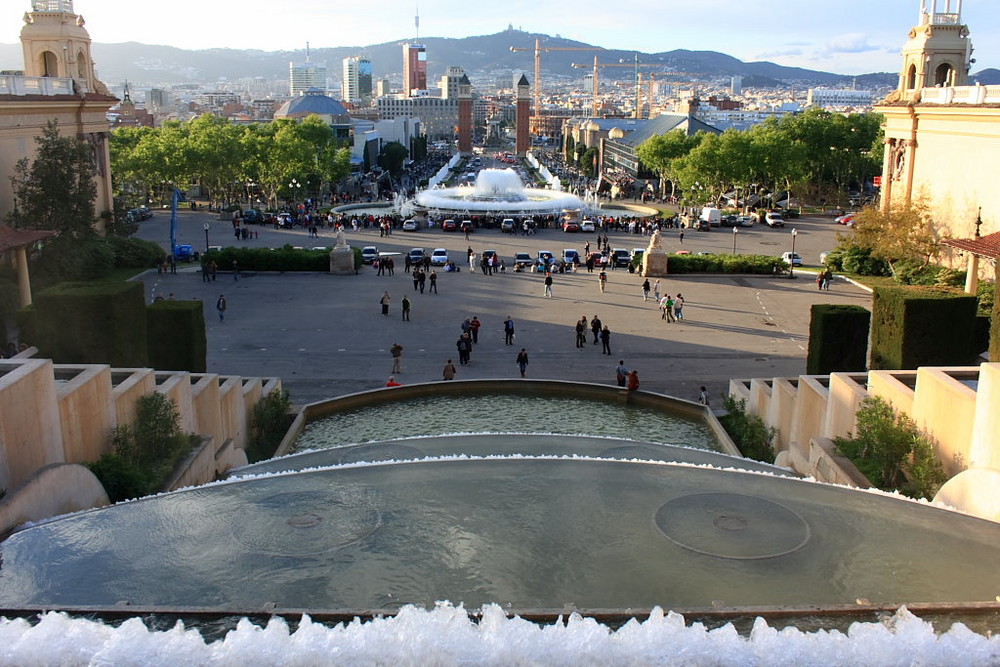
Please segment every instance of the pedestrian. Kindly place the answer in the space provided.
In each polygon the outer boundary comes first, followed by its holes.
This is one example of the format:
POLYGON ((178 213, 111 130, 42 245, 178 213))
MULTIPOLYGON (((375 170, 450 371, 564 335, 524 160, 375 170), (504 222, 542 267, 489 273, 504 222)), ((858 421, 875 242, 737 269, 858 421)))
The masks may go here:
POLYGON ((470 331, 472 339, 473 344, 478 344, 478 333, 481 326, 481 323, 475 315, 470 322, 470 331))
POLYGON ((379 302, 381 305, 381 311, 382 315, 388 315, 389 311, 389 307, 391 302, 391 297, 388 291, 385 291, 379 300, 379 302))
POLYGON ((666 317, 668 323, 676 322, 675 318, 674 311, 675 302, 669 294, 664 297, 665 301, 664 306, 664 313, 666 317))
POLYGON ((824 273, 821 270, 817 275, 816 279, 817 289, 819 290, 823 290, 824 273))
POLYGON ((593 334, 593 344, 595 345, 598 343, 599 337, 602 327, 602 323, 596 314, 591 321, 591 330, 593 334))
POLYGON ((471 332, 472 326, 470 318, 465 318, 461 324, 460 327, 462 331, 463 335, 470 335, 471 337, 471 332))
POLYGON ((508 318, 503 322, 503 327, 505 338, 505 345, 513 345, 514 335, 514 323, 508 314, 508 318))
POLYGON ((661 297, 661 288, 660 281, 658 278, 653 285, 653 289, 654 301, 658 303, 661 297))
POLYGON ((600 293, 604 293, 606 289, 607 276, 606 272, 603 267, 598 276, 599 280, 600 293))
POLYGON ((666 311, 669 295, 662 297, 658 305, 658 306, 661 311, 661 319, 665 320, 667 316, 667 312, 666 311))
POLYGON ((628 376, 628 369, 624 365, 624 361, 620 360, 617 368, 616 369, 616 379, 618 387, 625 387, 628 376))
POLYGON ((429 293, 431 292, 436 294, 438 293, 437 284, 437 276, 436 271, 432 270, 429 275, 429 293))
POLYGON ((218 266, 217 262, 213 260, 210 265, 210 273, 211 281, 215 281, 217 276, 218 266))
POLYGON ((393 361, 392 373, 395 374, 401 373, 402 353, 404 348, 397 342, 395 342, 390 349, 390 351, 393 361))
POLYGON ((220 322, 224 320, 224 315, 227 308, 227 303, 224 295, 220 294, 216 306, 220 322))
POLYGON ((605 325, 600 333, 600 337, 602 344, 602 353, 606 354, 610 356, 612 354, 610 345, 610 341, 611 333, 609 327, 605 325))
POLYGON ((456 347, 459 354, 460 365, 467 365, 470 361, 471 347, 472 345, 470 336, 467 334, 462 334, 456 342, 456 347))
POLYGON ((387 387, 394 387, 403 386, 396 379, 394 375, 390 375, 385 385, 387 387))
POLYGON ((699 403, 706 406, 709 406, 709 395, 705 386, 701 386, 700 389, 699 399, 699 403))
POLYGON ((551 273, 547 272, 544 281, 543 297, 544 296, 552 298, 552 289, 553 279, 551 273))
POLYGON ((519 369, 521 378, 525 377, 526 371, 527 366, 529 362, 528 359, 528 355, 525 348, 521 348, 521 349, 516 358, 516 363, 519 369))
POLYGON ((628 378, 627 389, 630 391, 634 391, 638 390, 639 386, 639 380, 637 370, 633 370, 629 373, 628 378))
POLYGON ((422 295, 424 293, 426 282, 426 278, 427 274, 425 270, 421 269, 419 272, 418 283, 419 287, 419 291, 422 295))
POLYGON ((645 303, 648 299, 650 293, 651 287, 649 280, 646 278, 642 284, 642 292, 643 300, 645 303))
POLYGON ((674 302, 674 316, 677 321, 683 320, 683 313, 684 299, 680 293, 678 293, 674 302))
POLYGON ((684 237, 684 233, 683 229, 681 229, 678 235, 680 245, 681 244, 683 244, 684 237))
POLYGON ((407 296, 404 295, 401 300, 402 312, 402 321, 410 321, 410 315, 411 303, 407 296))
POLYGON ((419 289, 420 275, 421 269, 416 264, 413 268, 411 276, 412 278, 414 291, 417 291, 419 289))
POLYGON ((823 281, 822 288, 829 291, 833 276, 832 271, 828 266, 822 273, 823 281))
POLYGON ((577 323, 575 328, 576 334, 576 347, 581 348, 585 346, 586 339, 587 323, 586 317, 584 315, 577 323))
POLYGON ((210 282, 211 278, 210 277, 210 264, 207 262, 203 262, 201 266, 202 274, 202 278, 203 282, 210 282))
POLYGON ((234 278, 234 282, 239 280, 239 261, 234 259, 232 263, 232 267, 234 278))
POLYGON ((444 381, 449 381, 454 379, 457 371, 451 359, 448 359, 444 367, 442 372, 444 381))

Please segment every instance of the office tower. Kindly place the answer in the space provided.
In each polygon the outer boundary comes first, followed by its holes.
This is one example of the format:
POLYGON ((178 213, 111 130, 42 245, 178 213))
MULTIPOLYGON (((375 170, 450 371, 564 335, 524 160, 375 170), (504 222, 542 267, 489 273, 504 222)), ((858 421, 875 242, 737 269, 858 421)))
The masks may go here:
POLYGON ((372 82, 372 63, 366 56, 353 56, 343 59, 342 98, 346 101, 367 103, 371 101, 373 87, 372 82))
POLYGON ((408 97, 414 95, 416 91, 425 91, 427 87, 427 71, 426 48, 423 44, 407 43, 403 45, 403 95, 408 97))

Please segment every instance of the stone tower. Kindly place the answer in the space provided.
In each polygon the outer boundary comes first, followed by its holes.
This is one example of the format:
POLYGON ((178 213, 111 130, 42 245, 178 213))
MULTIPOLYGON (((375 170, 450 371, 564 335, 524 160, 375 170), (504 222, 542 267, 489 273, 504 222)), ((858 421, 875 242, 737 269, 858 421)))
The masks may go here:
POLYGON ((32 10, 24 15, 25 24, 20 33, 24 59, 25 77, 52 77, 73 79, 77 94, 88 92, 107 94, 107 88, 96 77, 91 51, 91 39, 86 29, 83 17, 74 13, 72 0, 32 0, 32 10))
POLYGON ((961 0, 921 0, 918 24, 910 30, 908 40, 902 50, 903 62, 897 90, 898 100, 914 100, 922 88, 941 87, 951 87, 967 85, 971 61, 972 47, 968 28, 961 20, 961 0))
POLYGON ((471 82, 464 72, 458 82, 458 151, 463 155, 470 155, 472 151, 472 141, 473 107, 471 87, 471 82))
POLYGON ((516 101, 516 126, 515 149, 516 155, 524 156, 531 147, 529 130, 531 97, 530 85, 526 77, 523 73, 516 85, 517 94, 516 101))

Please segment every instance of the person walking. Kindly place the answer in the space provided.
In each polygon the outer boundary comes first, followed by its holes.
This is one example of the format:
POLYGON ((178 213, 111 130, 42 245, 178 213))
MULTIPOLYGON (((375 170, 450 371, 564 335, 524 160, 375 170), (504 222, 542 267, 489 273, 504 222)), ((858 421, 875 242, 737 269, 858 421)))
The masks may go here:
POLYGON ((707 390, 705 386, 701 386, 700 389, 699 399, 699 403, 708 407, 710 402, 709 399, 709 395, 707 390))
POLYGON ((514 335, 514 322, 508 314, 508 318, 503 322, 503 327, 506 345, 513 345, 514 335))
POLYGON ((437 284, 437 280, 438 276, 434 270, 432 270, 429 275, 429 293, 438 293, 437 284))
POLYGON ((683 313, 684 299, 680 293, 678 293, 674 301, 674 316, 677 321, 683 321, 683 313))
POLYGON ((475 315, 470 322, 470 328, 469 330, 471 334, 473 344, 478 344, 478 335, 481 323, 475 315))
POLYGON ((456 342, 456 347, 459 354, 460 365, 467 365, 470 361, 471 345, 471 339, 468 334, 462 334, 456 342))
POLYGON ((683 244, 684 236, 684 231, 685 230, 681 229, 678 234, 679 242, 681 244, 683 244))
POLYGON ((664 306, 664 313, 666 317, 668 323, 672 323, 676 321, 675 319, 674 310, 675 303, 672 297, 669 294, 664 297, 665 301, 664 306))
POLYGON ((220 294, 216 306, 220 322, 224 320, 225 311, 227 310, 227 303, 224 295, 220 294))
POLYGON ((602 327, 602 323, 596 314, 591 321, 591 330, 593 334, 593 343, 595 346, 598 342, 602 327))
POLYGON ((639 386, 639 380, 637 370, 633 370, 628 374, 627 391, 634 391, 638 390, 639 386))
POLYGON ((385 291, 379 301, 381 305, 381 311, 383 316, 388 315, 389 311, 389 307, 391 302, 391 297, 388 291, 385 291))
POLYGON ((232 267, 234 278, 234 282, 239 280, 239 261, 234 259, 232 263, 232 267))
POLYGON ((612 354, 610 344, 610 340, 611 334, 610 330, 608 326, 604 326, 600 333, 600 337, 602 345, 602 353, 610 356, 612 354))
POLYGON ((393 361, 392 374, 396 374, 401 373, 402 353, 404 348, 397 342, 395 342, 390 349, 390 351, 393 361))
POLYGON ((529 362, 527 353, 525 348, 521 348, 521 349, 516 358, 516 363, 519 369, 521 378, 524 378, 526 374, 526 369, 529 362))
POLYGON ((453 363, 451 359, 448 359, 442 371, 443 375, 443 380, 448 381, 452 380, 456 377, 457 370, 453 363))
POLYGON ((620 360, 618 365, 616 369, 616 379, 618 387, 625 387, 628 376, 628 369, 624 365, 624 361, 620 360))
POLYGON ((658 278, 653 285, 653 293, 655 302, 659 303, 661 296, 661 286, 660 281, 658 278))
POLYGON ((425 290, 427 272, 421 268, 418 273, 418 278, 419 291, 422 295, 425 290))
POLYGON ((581 348, 585 347, 587 326, 587 321, 584 315, 577 323, 575 327, 576 335, 576 347, 581 348))
POLYGON ((603 268, 600 272, 598 277, 599 281, 600 292, 603 293, 606 291, 607 276, 606 272, 603 268))
POLYGON ((401 300, 402 312, 402 321, 410 321, 410 315, 411 303, 407 296, 404 295, 401 300))
POLYGON ((651 288, 650 281, 646 278, 642 284, 642 294, 644 302, 648 301, 649 296, 651 288))
POLYGON ((551 273, 547 272, 545 277, 544 282, 543 296, 551 298, 552 296, 552 289, 553 279, 551 273))

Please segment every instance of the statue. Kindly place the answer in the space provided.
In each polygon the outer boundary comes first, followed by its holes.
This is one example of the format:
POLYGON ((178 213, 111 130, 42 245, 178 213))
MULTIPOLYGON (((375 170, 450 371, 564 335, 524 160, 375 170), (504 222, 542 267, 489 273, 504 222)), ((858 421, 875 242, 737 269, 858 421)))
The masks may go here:
POLYGON ((648 245, 647 252, 662 252, 662 249, 660 241, 660 232, 658 228, 653 231, 648 245))
POLYGON ((338 230, 336 236, 336 242, 335 247, 340 248, 347 246, 346 238, 342 228, 338 230))

